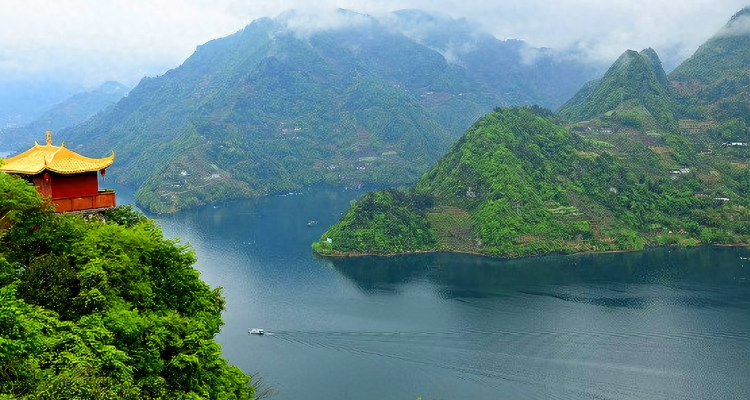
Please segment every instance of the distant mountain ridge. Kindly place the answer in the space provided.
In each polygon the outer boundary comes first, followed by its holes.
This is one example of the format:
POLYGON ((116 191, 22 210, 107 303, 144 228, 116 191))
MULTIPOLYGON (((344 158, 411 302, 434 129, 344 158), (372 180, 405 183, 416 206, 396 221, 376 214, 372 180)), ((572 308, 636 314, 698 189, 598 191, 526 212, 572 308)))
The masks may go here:
POLYGON ((0 77, 0 129, 18 127, 28 124, 54 105, 63 101, 73 95, 85 91, 80 85, 75 83, 43 79, 19 80, 7 77, 0 77))
MULTIPOLYGON (((111 173, 121 181, 139 188, 137 200, 150 211, 169 212, 227 198, 259 195, 273 192, 294 190, 311 183, 355 184, 364 183, 399 184, 415 181, 475 119, 499 104, 539 100, 545 96, 508 97, 493 81, 482 81, 484 75, 458 63, 450 62, 439 52, 412 39, 400 31, 367 15, 339 10, 336 28, 312 29, 304 15, 290 11, 274 19, 258 19, 236 34, 201 45, 182 65, 159 77, 143 79, 121 102, 83 124, 62 133, 64 139, 86 148, 92 154, 115 150, 119 158, 111 173)), ((521 63, 518 53, 511 61, 517 78, 536 68, 533 63, 521 63)), ((591 66, 569 62, 569 70, 581 69, 581 83, 593 75, 591 66)), ((544 80, 530 72, 536 81, 527 85, 556 87, 557 76, 544 80)), ((492 70, 492 63, 478 63, 492 70)), ((565 93, 565 86, 553 90, 565 93)), ((498 63, 495 71, 504 71, 498 63)))
POLYGON ((12 150, 19 151, 24 150, 32 145, 34 140, 42 141, 45 137, 45 131, 50 130, 55 134, 61 130, 82 123, 100 111, 115 103, 128 93, 129 88, 118 82, 110 81, 104 83, 97 88, 93 90, 76 94, 50 108, 30 123, 22 127, 5 129, 0 132, 0 142, 2 146, 1 150, 12 150))

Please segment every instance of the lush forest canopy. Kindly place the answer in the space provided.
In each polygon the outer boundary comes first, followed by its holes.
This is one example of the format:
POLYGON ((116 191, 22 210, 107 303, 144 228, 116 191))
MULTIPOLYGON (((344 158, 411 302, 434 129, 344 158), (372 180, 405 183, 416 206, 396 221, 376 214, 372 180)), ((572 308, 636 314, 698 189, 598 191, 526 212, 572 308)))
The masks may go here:
POLYGON ((153 221, 127 207, 113 209, 104 215, 107 222, 87 222, 77 215, 52 213, 48 202, 41 198, 34 188, 21 179, 0 172, 0 399, 54 399, 69 398, 92 399, 252 399, 255 393, 249 377, 221 357, 221 350, 214 338, 223 323, 221 317, 224 304, 220 289, 212 289, 200 280, 198 272, 192 267, 195 257, 189 246, 165 238, 153 221))
POLYGON ((476 252, 490 255, 514 257, 550 253, 565 253, 587 251, 635 250, 654 245, 696 245, 700 243, 750 243, 750 171, 745 164, 731 162, 733 151, 715 143, 711 152, 701 151, 700 145, 683 136, 665 133, 657 137, 627 134, 575 134, 561 126, 551 112, 537 107, 500 108, 478 120, 449 151, 414 187, 398 191, 390 190, 366 195, 352 206, 312 247, 319 253, 333 255, 439 250, 476 252), (365 235, 369 240, 354 240, 365 235))

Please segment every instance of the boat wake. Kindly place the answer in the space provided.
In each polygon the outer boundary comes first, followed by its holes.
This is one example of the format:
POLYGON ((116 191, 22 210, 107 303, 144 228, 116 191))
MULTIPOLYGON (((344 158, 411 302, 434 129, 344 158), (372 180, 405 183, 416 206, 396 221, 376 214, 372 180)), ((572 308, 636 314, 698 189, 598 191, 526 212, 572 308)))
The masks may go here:
POLYGON ((274 339, 297 346, 303 346, 316 350, 342 352, 395 365, 405 361, 412 368, 427 372, 436 367, 444 370, 456 378, 473 382, 500 391, 508 391, 508 385, 537 386, 546 392, 553 387, 561 399, 590 398, 602 395, 606 398, 651 398, 655 394, 644 387, 617 381, 617 376, 637 374, 646 379, 665 383, 676 380, 691 379, 691 372, 671 368, 667 365, 655 365, 639 362, 638 357, 615 360, 595 356, 622 349, 624 343, 628 343, 632 353, 641 352, 648 353, 678 351, 685 346, 698 346, 717 341, 730 341, 740 346, 750 345, 750 334, 709 335, 691 332, 670 335, 661 333, 630 332, 520 331, 507 330, 491 331, 473 330, 461 331, 322 331, 283 330, 273 332, 274 339), (590 381, 574 378, 595 373, 613 377, 608 384, 595 388, 590 381), (545 374, 544 379, 540 381, 540 374, 545 374))

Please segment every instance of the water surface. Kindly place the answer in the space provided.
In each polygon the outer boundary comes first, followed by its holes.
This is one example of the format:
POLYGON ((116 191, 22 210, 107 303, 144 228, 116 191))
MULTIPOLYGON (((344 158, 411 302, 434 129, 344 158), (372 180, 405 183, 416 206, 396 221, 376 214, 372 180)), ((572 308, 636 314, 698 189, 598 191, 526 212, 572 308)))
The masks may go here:
MULTIPOLYGON (((210 285, 223 287, 227 302, 222 333, 217 338, 227 359, 249 373, 257 372, 278 391, 277 399, 455 399, 750 399, 750 249, 738 248, 652 249, 644 252, 542 257, 517 260, 503 260, 456 254, 425 254, 384 258, 316 259, 309 246, 364 191, 317 188, 290 194, 233 202, 157 217, 167 236, 178 236, 192 244, 199 258, 196 266, 210 285), (248 328, 264 328, 268 334, 262 337, 248 335, 248 328), (309 220, 320 221, 308 228, 309 220)), ((119 202, 127 201, 127 195, 121 191, 119 202)))

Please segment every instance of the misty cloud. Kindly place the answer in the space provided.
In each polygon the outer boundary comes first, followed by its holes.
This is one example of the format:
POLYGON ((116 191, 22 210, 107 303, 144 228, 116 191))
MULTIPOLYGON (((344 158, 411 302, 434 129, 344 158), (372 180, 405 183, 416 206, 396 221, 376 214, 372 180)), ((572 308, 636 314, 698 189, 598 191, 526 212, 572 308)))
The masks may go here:
MULTIPOLYGON (((0 66, 0 79, 41 77, 48 79, 75 81, 94 86, 106 80, 118 80, 133 86, 143 76, 160 74, 179 65, 200 45, 210 40, 230 35, 259 17, 275 17, 290 9, 300 10, 285 25, 302 38, 322 29, 341 28, 370 23, 369 14, 381 21, 394 10, 418 9, 437 13, 455 21, 463 18, 468 26, 480 28, 499 39, 521 39, 531 46, 574 51, 582 57, 610 63, 625 50, 652 47, 661 55, 668 50, 665 64, 674 64, 692 54, 699 45, 716 33, 748 0, 686 0, 678 3, 673 0, 576 0, 466 0, 457 7, 454 0, 319 0, 312 7, 308 1, 230 0, 65 0, 4 0, 0 21, 0 47, 3 51, 0 66), (339 8, 348 9, 355 13, 328 12, 339 8)), ((442 44, 441 50, 447 59, 453 59, 471 47, 471 40, 442 44)), ((441 29, 439 20, 426 20, 412 28, 404 27, 405 34, 418 38, 420 29, 441 29)), ((743 18, 723 34, 735 34, 747 30, 747 18, 743 18)))
POLYGON ((323 31, 370 26, 374 22, 372 17, 362 14, 341 9, 324 11, 320 10, 303 9, 285 12, 278 17, 277 21, 282 22, 287 30, 293 32, 296 37, 306 39, 316 33, 323 31))
POLYGON ((744 35, 750 33, 750 8, 747 8, 741 13, 734 17, 731 22, 718 33, 717 36, 737 36, 744 35))
POLYGON ((539 57, 544 55, 541 49, 525 46, 520 50, 520 55, 522 64, 527 65, 533 65, 539 57))
POLYGON ((488 33, 481 33, 471 24, 463 18, 455 19, 438 12, 427 13, 419 10, 400 10, 377 17, 382 23, 400 32, 410 38, 441 53, 448 63, 455 64, 461 64, 461 57, 479 48, 479 41, 491 37, 488 33))
POLYGON ((469 53, 473 51, 478 47, 476 42, 461 42, 457 43, 450 41, 447 45, 445 49, 437 49, 441 53, 448 63, 453 64, 460 64, 461 56, 469 53))

